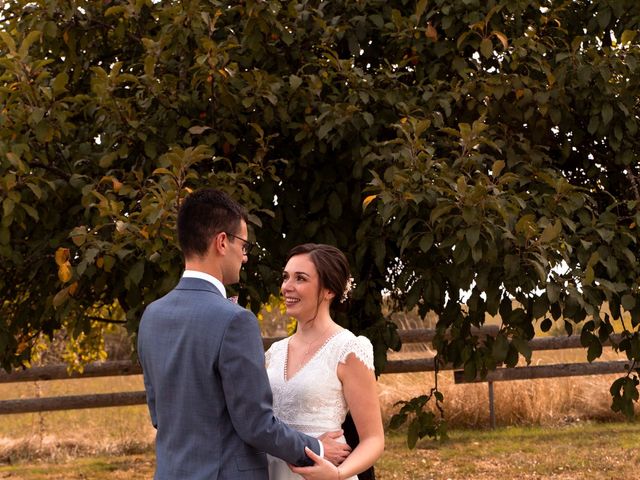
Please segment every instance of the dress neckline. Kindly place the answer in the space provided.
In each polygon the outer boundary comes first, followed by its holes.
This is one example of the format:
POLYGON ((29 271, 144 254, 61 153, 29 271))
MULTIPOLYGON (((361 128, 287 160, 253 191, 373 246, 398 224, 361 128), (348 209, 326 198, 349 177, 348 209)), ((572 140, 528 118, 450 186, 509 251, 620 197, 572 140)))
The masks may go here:
POLYGON ((329 343, 341 333, 347 329, 342 328, 337 331, 328 337, 325 341, 314 353, 296 372, 292 377, 288 377, 289 341, 292 337, 287 337, 286 340, 284 360, 284 369, 283 374, 285 383, 289 382, 296 378, 300 372, 304 370, 319 354, 329 343))

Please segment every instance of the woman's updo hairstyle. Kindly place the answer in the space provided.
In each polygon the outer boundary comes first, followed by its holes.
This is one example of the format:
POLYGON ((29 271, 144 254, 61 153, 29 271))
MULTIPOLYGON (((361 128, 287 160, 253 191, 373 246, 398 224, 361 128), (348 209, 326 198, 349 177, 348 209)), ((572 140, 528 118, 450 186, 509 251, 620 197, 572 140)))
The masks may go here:
POLYGON ((324 244, 306 243, 297 246, 291 249, 288 254, 287 261, 296 255, 307 254, 313 263, 318 273, 320 288, 325 288, 336 294, 332 300, 332 305, 345 304, 352 284, 348 262, 343 252, 334 246, 324 244))

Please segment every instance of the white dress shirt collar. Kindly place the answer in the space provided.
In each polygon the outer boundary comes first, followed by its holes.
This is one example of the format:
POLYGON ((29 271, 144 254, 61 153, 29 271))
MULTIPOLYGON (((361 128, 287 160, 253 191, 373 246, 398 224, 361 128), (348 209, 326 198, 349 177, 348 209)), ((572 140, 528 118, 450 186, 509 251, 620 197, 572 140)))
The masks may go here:
POLYGON ((227 298, 226 290, 223 284, 220 280, 213 276, 209 274, 200 271, 192 270, 185 270, 183 274, 182 278, 196 278, 201 279, 207 281, 212 284, 219 290, 223 297, 227 298))

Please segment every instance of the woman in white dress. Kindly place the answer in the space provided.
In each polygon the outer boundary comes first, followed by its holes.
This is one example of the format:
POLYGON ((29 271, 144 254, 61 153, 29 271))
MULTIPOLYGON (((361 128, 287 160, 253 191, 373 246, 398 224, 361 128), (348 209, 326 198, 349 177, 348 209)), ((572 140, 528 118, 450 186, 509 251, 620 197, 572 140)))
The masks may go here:
POLYGON ((356 336, 333 321, 330 312, 331 305, 345 300, 351 285, 348 263, 343 253, 335 247, 319 244, 304 244, 291 249, 284 272, 281 289, 288 314, 297 319, 297 330, 292 336, 273 344, 266 353, 267 370, 274 397, 274 411, 277 417, 299 431, 315 436, 326 432, 340 430, 347 413, 351 413, 360 440, 357 446, 339 467, 308 452, 317 463, 310 467, 289 467, 283 460, 269 457, 269 480, 332 478, 339 480, 357 479, 357 474, 371 467, 384 450, 384 436, 373 365, 373 347, 365 336, 356 336))

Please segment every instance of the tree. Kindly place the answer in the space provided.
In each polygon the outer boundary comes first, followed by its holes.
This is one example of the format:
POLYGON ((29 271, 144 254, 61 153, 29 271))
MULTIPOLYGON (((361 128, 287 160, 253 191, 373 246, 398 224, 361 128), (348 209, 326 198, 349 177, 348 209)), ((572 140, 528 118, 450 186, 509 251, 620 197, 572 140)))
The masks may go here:
MULTIPOLYGON (((343 96, 349 91, 332 80, 352 75, 330 51, 337 30, 328 35, 322 12, 311 5, 283 6, 278 2, 95 2, 6 2, 3 12, 1 74, 3 107, 0 140, 4 218, 0 232, 2 263, 2 364, 6 369, 28 360, 34 340, 41 332, 50 335, 65 322, 77 335, 95 328, 98 318, 87 313, 108 305, 121 314, 131 332, 135 332, 143 307, 176 284, 182 265, 174 233, 177 205, 190 190, 204 186, 225 188, 249 209, 261 251, 243 277, 241 299, 255 309, 277 289, 286 251, 297 243, 311 240, 336 244, 349 254, 359 283, 354 299, 354 315, 341 321, 357 332, 366 331, 375 340, 377 367, 383 366, 387 346, 400 346, 393 326, 383 318, 380 309, 385 268, 379 233, 363 229, 354 242, 362 217, 363 172, 352 174, 357 151, 370 141, 365 129, 373 116, 353 111, 343 96), (346 122, 342 141, 325 142, 329 130, 346 122), (364 132, 356 143, 349 136, 360 130, 364 132), (342 109, 355 118, 342 118, 342 109)), ((372 212, 367 221, 372 226, 381 225, 372 212)))
MULTIPOLYGON (((240 299, 255 309, 278 289, 280 271, 289 247, 308 240, 334 244, 348 253, 357 285, 349 317, 340 317, 342 324, 373 338, 378 371, 384 366, 386 349, 400 347, 394 327, 381 316, 382 290, 389 291, 397 308, 432 310, 439 316, 436 344, 440 360, 462 366, 469 376, 531 356, 526 341, 534 336, 534 322, 544 317, 543 330, 555 322, 579 326, 589 359, 597 358, 616 321, 624 317, 625 340, 617 346, 634 362, 640 359, 638 269, 638 77, 640 8, 635 0, 553 1, 496 0, 222 1, 88 1, 71 3, 44 0, 6 2, 0 29, 0 92, 3 108, 0 120, 0 174, 4 215, 0 230, 3 366, 7 369, 28 359, 34 336, 53 333, 64 321, 78 332, 89 331, 95 319, 86 314, 104 305, 122 309, 128 328, 134 333, 143 307, 175 284, 182 265, 173 233, 177 204, 192 189, 208 185, 223 187, 249 208, 261 250, 243 276, 240 299), (480 342, 469 329, 483 323, 485 313, 501 313, 504 323, 498 336, 480 342), (460 292, 471 292, 464 307, 460 292), (606 301, 612 314, 600 313, 606 301)), ((639 379, 631 372, 612 387, 614 409, 632 413, 639 379)))
MULTIPOLYGON (((399 242, 401 253, 391 288, 398 306, 418 307, 423 315, 430 309, 439 315, 435 345, 441 361, 464 367, 468 379, 501 365, 514 366, 521 355, 529 362, 536 320, 545 331, 555 322, 563 323, 569 335, 577 324, 590 362, 599 356, 617 321, 624 338, 616 347, 630 359, 630 373, 612 384, 613 409, 633 416, 633 402, 638 400, 636 369, 640 351, 640 322, 638 244, 640 219, 638 117, 638 33, 640 6, 635 2, 525 2, 439 2, 418 4, 415 17, 404 17, 398 27, 398 45, 389 45, 389 52, 411 45, 407 58, 412 66, 401 73, 412 91, 397 102, 406 106, 406 114, 395 123, 396 133, 372 154, 373 174, 369 198, 399 242), (502 315, 501 333, 482 342, 471 334, 470 327, 483 325, 485 314, 502 315)), ((432 427, 413 421, 413 442, 432 427)), ((407 404, 406 412, 420 412, 422 404, 407 404)))

